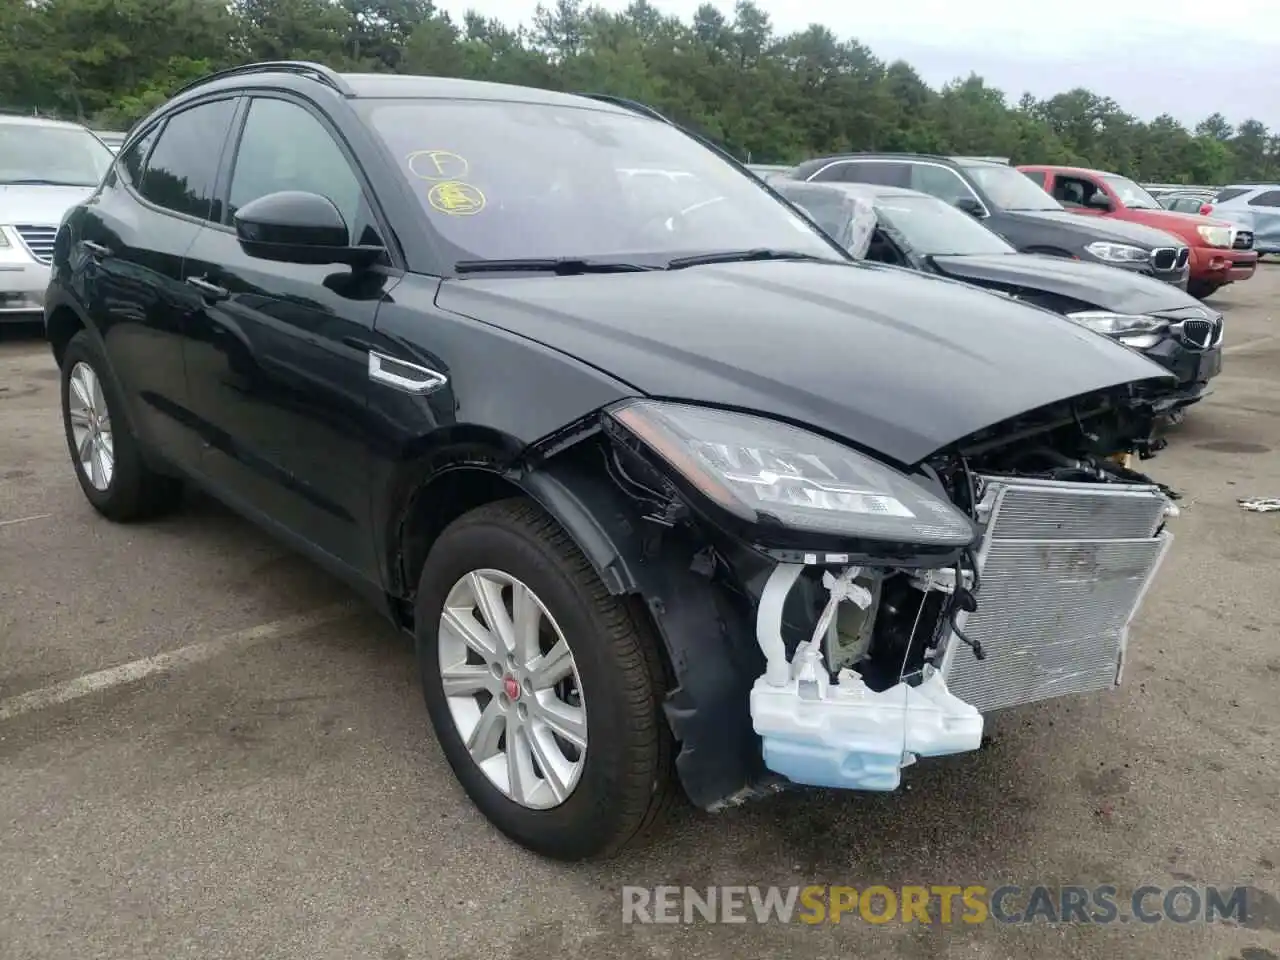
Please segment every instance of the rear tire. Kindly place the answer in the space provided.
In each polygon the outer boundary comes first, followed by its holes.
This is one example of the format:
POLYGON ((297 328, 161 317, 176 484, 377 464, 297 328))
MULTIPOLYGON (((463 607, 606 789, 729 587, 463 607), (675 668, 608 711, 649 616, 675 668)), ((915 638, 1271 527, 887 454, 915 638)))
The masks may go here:
POLYGON ((1197 299, 1204 300, 1216 293, 1224 285, 1200 281, 1188 282, 1187 292, 1197 299))
MULTIPOLYGON (((610 595, 587 560, 555 520, 528 500, 512 499, 481 506, 458 519, 440 535, 423 566, 415 612, 417 654, 426 704, 438 741, 457 778, 474 804, 505 835, 538 854, 565 861, 608 857, 640 839, 663 815, 675 794, 673 743, 661 706, 665 683, 657 636, 647 618, 627 600, 610 595), (533 711, 542 710, 523 681, 538 672, 522 670, 527 657, 507 658, 478 653, 475 641, 464 644, 463 667, 450 650, 460 650, 459 609, 480 624, 482 639, 493 637, 488 619, 469 598, 489 588, 470 578, 482 571, 488 585, 504 581, 532 596, 545 614, 539 622, 551 639, 541 639, 540 658, 561 637, 569 649, 585 735, 578 770, 566 796, 562 777, 554 798, 546 788, 553 778, 539 774, 550 755, 542 745, 532 782, 518 770, 512 775, 511 743, 530 744, 533 711), (476 745, 492 702, 504 732, 489 750, 476 745), (471 713, 470 689, 460 694, 455 678, 468 668, 476 671, 476 713, 471 713), (485 767, 464 741, 464 722, 475 724, 468 736, 485 767), (445 694, 443 673, 450 672, 451 696, 445 694), (442 625, 447 600, 451 626, 442 625), (530 781, 542 793, 528 793, 530 781), (524 690, 512 700, 507 691, 524 690), (531 806, 535 795, 545 802, 531 806)), ((497 617, 505 624, 518 622, 513 599, 503 592, 497 617)))
POLYGON ((63 353, 60 382, 64 430, 76 476, 87 499, 98 512, 115 522, 127 522, 155 516, 173 509, 182 497, 182 481, 153 471, 145 461, 141 447, 126 419, 123 401, 107 371, 107 362, 97 341, 83 329, 72 337, 63 353))

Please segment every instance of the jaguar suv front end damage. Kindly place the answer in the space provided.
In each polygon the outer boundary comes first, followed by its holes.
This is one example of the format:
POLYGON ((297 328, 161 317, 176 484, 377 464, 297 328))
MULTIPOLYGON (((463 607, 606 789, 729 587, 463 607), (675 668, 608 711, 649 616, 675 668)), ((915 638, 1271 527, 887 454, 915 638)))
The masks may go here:
POLYGON ((1177 513, 1175 494, 1129 467, 1135 457, 1151 457, 1154 404, 1129 384, 1051 405, 974 433, 908 468, 898 469, 841 441, 767 417, 697 405, 641 399, 622 402, 604 413, 596 439, 613 485, 637 505, 646 548, 630 562, 667 643, 676 680, 666 711, 681 747, 679 771, 692 800, 713 810, 791 784, 863 790, 897 789, 902 769, 918 759, 979 749, 985 713, 1059 696, 1107 690, 1120 682, 1130 624, 1173 538, 1165 523, 1177 513), (699 588, 680 590, 673 583, 695 575, 709 582, 718 612, 699 623, 700 638, 682 637, 669 615, 699 588), (664 563, 663 537, 682 544, 667 580, 649 579, 664 563), (746 738, 722 731, 739 724, 746 738))

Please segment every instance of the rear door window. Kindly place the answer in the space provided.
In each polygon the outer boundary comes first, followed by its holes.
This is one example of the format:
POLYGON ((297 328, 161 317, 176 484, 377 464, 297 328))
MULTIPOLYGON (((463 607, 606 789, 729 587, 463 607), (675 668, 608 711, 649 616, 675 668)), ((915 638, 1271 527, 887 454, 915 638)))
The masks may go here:
POLYGON ((913 163, 910 168, 909 188, 932 195, 952 205, 958 200, 965 198, 977 198, 973 191, 963 179, 952 169, 931 164, 913 163))
POLYGON ((1219 192, 1216 196, 1213 202, 1218 203, 1224 203, 1230 200, 1248 193, 1249 189, 1232 188, 1228 188, 1219 192))
POLYGON ((179 214, 216 222, 221 218, 220 204, 215 202, 214 195, 218 168, 235 110, 235 99, 224 99, 201 104, 182 111, 169 118, 147 160, 139 190, 142 196, 153 204, 179 214))
POLYGON ((1258 195, 1249 200, 1249 206, 1280 207, 1280 190, 1269 190, 1258 195))
POLYGON ((1055 175, 1051 195, 1066 207, 1085 207, 1096 192, 1106 194, 1097 183, 1090 179, 1082 177, 1069 176, 1060 173, 1055 175))
POLYGON ((133 144, 120 159, 118 166, 124 178, 130 185, 137 187, 141 184, 144 167, 149 152, 156 140, 160 126, 156 125, 133 144))
POLYGON ((885 161, 850 161, 832 165, 812 179, 818 180, 863 183, 881 185, 906 187, 909 183, 910 175, 906 165, 902 163, 885 161))

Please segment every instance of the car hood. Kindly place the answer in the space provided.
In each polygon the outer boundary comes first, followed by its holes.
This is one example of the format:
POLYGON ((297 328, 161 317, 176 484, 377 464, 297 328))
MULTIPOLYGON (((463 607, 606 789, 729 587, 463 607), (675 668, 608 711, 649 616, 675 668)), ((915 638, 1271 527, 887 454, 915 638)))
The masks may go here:
POLYGON ((1035 211, 1006 211, 1007 216, 1032 223, 1051 224, 1094 238, 1122 243, 1134 243, 1150 248, 1168 246, 1186 246, 1185 241, 1162 230, 1130 222, 1090 217, 1065 210, 1039 210, 1035 211))
POLYGON ((90 195, 95 187, 0 184, 0 222, 15 225, 58 225, 66 211, 90 195))
POLYGON ((1159 228, 1167 232, 1176 231, 1191 231, 1200 226, 1231 226, 1228 220, 1205 215, 1160 209, 1138 208, 1128 208, 1129 214, 1141 216, 1143 224, 1159 228))
POLYGON ((958 283, 868 264, 777 260, 630 274, 447 280, 438 287, 437 306, 529 338, 586 362, 648 395, 752 410, 808 425, 902 464, 913 464, 983 428, 1047 404, 1126 382, 1167 377, 1165 371, 1135 352, 1046 311, 958 283))
POLYGON ((1105 310, 1128 314, 1146 314, 1198 305, 1197 301, 1173 285, 1132 271, 1118 270, 1109 266, 1056 257, 1021 254, 933 257, 932 262, 945 275, 963 280, 1013 285, 1072 298, 1105 310))

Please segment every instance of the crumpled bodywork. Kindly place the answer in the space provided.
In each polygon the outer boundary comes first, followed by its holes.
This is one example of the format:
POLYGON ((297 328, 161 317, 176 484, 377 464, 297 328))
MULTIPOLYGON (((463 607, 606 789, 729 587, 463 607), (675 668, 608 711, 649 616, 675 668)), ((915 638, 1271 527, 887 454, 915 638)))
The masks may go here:
POLYGON ((946 556, 856 560, 825 547, 811 552, 767 548, 711 522, 657 468, 603 413, 531 453, 517 470, 517 481, 565 524, 613 592, 643 601, 663 642, 671 678, 664 708, 675 741, 679 779, 693 803, 711 811, 796 784, 891 791, 914 759, 978 749, 986 711, 1055 696, 1108 689, 1120 680, 1129 625, 1172 538, 1164 527, 1176 496, 1110 455, 1136 449, 1144 456, 1142 417, 1081 401, 1000 424, 940 451, 918 467, 970 513, 980 533, 971 547, 946 556), (1021 602, 1020 584, 1036 595, 1047 621, 1021 602))

